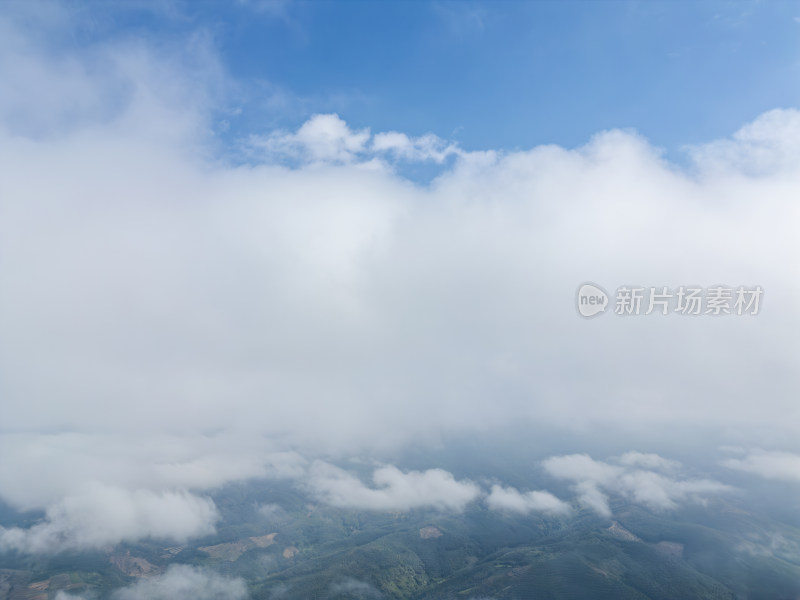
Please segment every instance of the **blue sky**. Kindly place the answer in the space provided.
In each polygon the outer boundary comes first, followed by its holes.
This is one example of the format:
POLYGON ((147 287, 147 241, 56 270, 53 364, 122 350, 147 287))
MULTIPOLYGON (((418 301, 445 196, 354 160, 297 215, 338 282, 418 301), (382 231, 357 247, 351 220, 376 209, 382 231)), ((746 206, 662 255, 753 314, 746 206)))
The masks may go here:
POLYGON ((550 142, 572 148, 586 142, 597 131, 614 128, 633 128, 680 161, 680 147, 729 135, 743 123, 770 109, 800 106, 800 5, 793 2, 708 2, 546 1, 456 2, 321 0, 312 2, 168 3, 155 10, 148 4, 87 5, 88 26, 68 43, 87 44, 98 38, 143 37, 156 44, 184 44, 189 35, 207 35, 238 91, 220 104, 229 138, 279 127, 295 128, 315 112, 336 112, 353 127, 404 131, 413 136, 431 132, 469 149, 525 149, 550 142))

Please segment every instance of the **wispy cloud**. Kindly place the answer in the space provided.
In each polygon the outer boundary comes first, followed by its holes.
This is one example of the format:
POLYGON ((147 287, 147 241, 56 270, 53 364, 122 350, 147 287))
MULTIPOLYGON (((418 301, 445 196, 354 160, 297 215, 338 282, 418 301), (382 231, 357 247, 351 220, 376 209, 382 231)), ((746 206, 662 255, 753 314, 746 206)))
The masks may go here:
POLYGON ((341 594, 350 597, 355 597, 364 599, 373 598, 380 598, 384 596, 375 586, 367 582, 350 577, 335 582, 330 585, 330 592, 333 594, 341 594))
POLYGON ((115 591, 112 595, 113 600, 207 600, 223 598, 230 600, 243 600, 250 597, 243 579, 226 577, 205 569, 187 565, 171 565, 163 575, 141 580, 130 586, 115 591))
POLYGON ((780 451, 773 451, 755 450, 750 452, 742 458, 724 460, 723 464, 729 468, 754 474, 764 478, 794 482, 800 482, 800 454, 780 451))
MULTIPOLYGON (((250 597, 244 580, 220 575, 208 569, 182 564, 174 564, 169 566, 164 574, 137 581, 131 585, 114 590, 109 597, 113 600, 210 600, 224 598, 228 600, 244 600, 250 597)), ((55 596, 55 600, 92 600, 95 595, 77 595, 59 590, 55 596)))

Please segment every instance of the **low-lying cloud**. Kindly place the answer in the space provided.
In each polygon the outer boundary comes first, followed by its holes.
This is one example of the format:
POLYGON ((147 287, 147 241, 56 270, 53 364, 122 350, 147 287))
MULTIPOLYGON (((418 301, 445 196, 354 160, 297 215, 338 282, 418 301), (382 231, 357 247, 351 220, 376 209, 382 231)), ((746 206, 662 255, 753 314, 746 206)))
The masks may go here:
POLYGON ((543 491, 536 491, 522 492, 512 487, 505 487, 496 484, 492 486, 491 491, 486 499, 486 504, 490 509, 526 514, 534 512, 538 512, 556 515, 568 515, 571 509, 569 504, 561 500, 549 492, 543 491))
POLYGON ((383 594, 373 585, 368 582, 359 580, 351 577, 348 577, 331 584, 329 590, 331 595, 335 598, 344 597, 358 599, 383 598, 383 594))
POLYGON ((24 552, 55 552, 67 549, 95 548, 148 537, 181 542, 191 538, 212 533, 219 515, 213 501, 185 492, 167 492, 157 493, 147 490, 130 491, 101 484, 88 485, 81 495, 68 496, 48 507, 44 521, 25 529, 16 527, 8 528, 0 527, 0 551, 13 550, 24 552))
POLYGON ((112 595, 113 600, 216 600, 220 599, 233 600, 243 600, 250 597, 243 579, 225 577, 201 568, 185 565, 171 565, 163 575, 141 580, 128 587, 115 591, 112 595))
POLYGON ((680 465, 677 461, 667 460, 657 455, 628 452, 612 462, 598 461, 585 454, 579 454, 551 457, 543 461, 544 470, 554 477, 572 482, 578 503, 606 518, 613 516, 609 501, 609 494, 618 495, 630 501, 655 510, 672 510, 685 503, 704 503, 710 498, 733 491, 734 487, 709 479, 688 479, 672 474, 680 465), (653 470, 641 468, 648 465, 653 470))
POLYGON ((421 508, 428 508, 459 511, 480 496, 482 490, 474 483, 467 480, 458 480, 449 472, 439 469, 431 469, 423 472, 415 471, 403 472, 394 466, 387 466, 376 469, 373 474, 374 487, 368 486, 355 476, 335 466, 318 461, 311 468, 307 483, 311 491, 324 502, 333 506, 386 511, 405 511, 421 508))
MULTIPOLYGON (((210 570, 199 567, 181 564, 172 564, 163 574, 137 581, 131 585, 114 590, 108 597, 112 600, 243 600, 250 597, 244 580, 220 575, 210 570)), ((93 600, 95 596, 88 596, 59 591, 55 594, 55 600, 93 600)))

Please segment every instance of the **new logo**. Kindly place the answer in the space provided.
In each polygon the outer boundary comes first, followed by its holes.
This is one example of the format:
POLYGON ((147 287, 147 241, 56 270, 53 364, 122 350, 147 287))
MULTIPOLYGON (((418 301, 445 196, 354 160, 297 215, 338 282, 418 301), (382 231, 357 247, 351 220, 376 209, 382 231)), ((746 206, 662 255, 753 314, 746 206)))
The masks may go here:
POLYGON ((609 300, 608 294, 603 289, 596 285, 591 283, 585 283, 579 287, 577 295, 577 309, 581 316, 588 318, 593 317, 604 312, 608 306, 609 300))

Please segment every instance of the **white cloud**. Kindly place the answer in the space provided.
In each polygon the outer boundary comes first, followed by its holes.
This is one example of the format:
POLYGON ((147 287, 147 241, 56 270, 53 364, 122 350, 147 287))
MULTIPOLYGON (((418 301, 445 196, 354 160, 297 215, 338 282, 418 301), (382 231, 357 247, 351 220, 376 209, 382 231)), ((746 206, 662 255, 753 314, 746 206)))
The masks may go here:
POLYGON ((691 154, 701 168, 708 171, 727 171, 734 174, 742 173, 753 176, 784 175, 796 174, 800 161, 800 111, 793 109, 774 109, 761 115, 754 121, 742 127, 728 140, 722 140, 691 148, 691 154))
POLYGON ((81 495, 86 488, 100 482, 112 487, 130 490, 148 488, 160 491, 175 489, 213 489, 227 482, 258 477, 297 479, 305 473, 305 459, 295 452, 275 451, 270 443, 252 436, 214 435, 171 435, 153 432, 147 439, 147 444, 141 444, 141 435, 96 433, 28 434, 0 434, 0 454, 6 459, 0 463, 0 484, 5 499, 20 510, 42 509, 56 502, 65 495, 81 495), (37 478, 29 477, 35 471, 37 478))
MULTIPOLYGON (((65 52, 60 49, 66 31, 85 31, 97 27, 96 20, 71 7, 52 2, 27 6, 23 3, 6 4, 0 19, 0 72, 9 86, 0 99, 0 121, 7 133, 55 143, 64 136, 92 134, 93 128, 116 129, 121 135, 148 138, 155 143, 207 142, 206 123, 213 106, 224 101, 224 91, 233 85, 223 71, 211 38, 202 31, 190 33, 173 45, 163 44, 157 48, 142 39, 124 38, 94 41, 65 52)), ((164 5, 146 7, 156 13, 170 10, 164 5)))
POLYGON ((112 595, 113 600, 215 600, 224 598, 226 600, 243 600, 249 597, 245 583, 242 579, 224 577, 204 569, 187 565, 171 565, 163 575, 145 579, 141 579, 131 586, 117 590, 112 595))
POLYGON ((605 493, 601 492, 596 483, 591 481, 581 481, 575 484, 574 488, 577 494, 577 500, 580 505, 587 509, 592 510, 602 517, 609 518, 613 515, 609 503, 609 497, 605 493))
POLYGON ((493 485, 489 494, 486 499, 487 506, 494 510, 502 510, 526 514, 532 512, 540 512, 558 515, 564 515, 570 513, 570 506, 549 492, 543 491, 537 491, 521 492, 512 487, 505 487, 498 485, 493 485))
POLYGON ((597 461, 585 454, 574 454, 563 456, 556 456, 548 458, 543 461, 543 466, 547 472, 559 478, 577 481, 588 481, 602 484, 606 484, 617 479, 623 472, 622 468, 601 461, 597 461))
POLYGON ((655 510, 673 510, 683 503, 705 503, 708 498, 733 491, 732 487, 716 481, 705 479, 683 479, 671 474, 667 475, 656 470, 675 471, 681 464, 656 455, 629 452, 614 460, 626 466, 618 466, 593 459, 587 455, 572 455, 551 457, 542 462, 547 472, 555 477, 573 482, 579 503, 609 519, 612 515, 608 494, 616 494, 655 510), (638 467, 648 467, 655 470, 649 470, 638 467))
POLYGON ((294 164, 318 166, 324 164, 357 164, 381 169, 382 164, 374 160, 388 158, 410 161, 433 161, 440 164, 449 156, 463 154, 455 144, 449 143, 430 133, 413 139, 401 132, 385 132, 372 135, 369 129, 353 131, 338 114, 316 114, 311 117, 295 132, 277 131, 266 136, 250 135, 246 146, 261 159, 280 163, 288 160, 294 164))
POLYGON ((30 551, 55 551, 64 548, 95 547, 152 536, 181 540, 213 532, 217 511, 212 501, 184 490, 212 490, 228 482, 254 478, 299 479, 305 475, 307 461, 295 452, 271 451, 269 444, 252 436, 151 435, 147 444, 138 443, 139 436, 70 434, 26 435, 0 435, 0 452, 6 459, 0 465, 0 487, 5 500, 20 510, 45 509, 47 515, 44 521, 28 529, 0 529, 0 547, 24 549, 30 551))
POLYGON ((701 425, 720 420, 791 430, 796 420, 771 417, 790 406, 794 377, 785 357, 794 342, 785 335, 794 285, 769 256, 793 256, 789 196, 771 194, 760 201, 764 211, 739 199, 725 209, 730 217, 719 221, 703 199, 726 190, 704 190, 654 161, 643 144, 622 134, 599 139, 577 152, 549 147, 501 156, 466 157, 429 189, 413 189, 392 175, 341 168, 290 171, 273 167, 222 169, 199 165, 170 145, 155 145, 113 129, 90 138, 69 138, 56 145, 9 138, 3 145, 5 203, 0 227, 3 262, 3 311, 1 359, 4 365, 2 421, 8 429, 30 429, 150 432, 155 413, 162 429, 239 430, 288 436, 288 443, 332 445, 396 443, 445 428, 466 432, 524 420, 555 428, 589 427, 602 431, 701 425), (675 285, 691 281, 763 282, 771 308, 756 319, 602 318, 590 325, 576 317, 570 298, 587 273, 609 285, 629 281, 675 285), (646 261, 628 250, 653 245, 647 230, 657 224, 667 241, 689 227, 683 242, 663 245, 661 258, 646 261), (745 226, 776 233, 749 245, 705 245, 704 238, 735 239, 745 226), (764 394, 757 371, 765 361, 776 365, 775 393, 764 394), (714 396, 677 382, 696 380, 722 387, 714 396), (614 344, 603 354, 590 350, 600 338, 614 344), (766 398, 769 411, 749 401, 755 391, 766 398), (768 357, 751 353, 754 347, 774 348, 768 357), (543 369, 555 355, 571 358, 543 369), (45 161, 49 178, 36 177, 45 161), (645 365, 644 349, 656 355, 645 365))
POLYGON ((455 144, 448 144, 436 135, 429 134, 416 138, 411 138, 400 132, 377 133, 373 138, 371 149, 378 153, 388 153, 402 159, 414 161, 421 161, 432 160, 438 163, 442 162, 451 155, 461 155, 462 153, 455 144))
POLYGON ((56 552, 61 550, 95 548, 150 537, 173 540, 180 542, 192 537, 213 533, 218 514, 215 506, 211 500, 183 492, 154 493, 148 490, 129 491, 100 484, 94 484, 86 488, 81 495, 68 496, 48 508, 45 519, 27 529, 0 527, 0 550, 16 550, 24 552, 56 552))
POLYGON ((250 145, 263 151, 267 157, 278 158, 285 156, 305 162, 323 162, 346 163, 353 162, 364 149, 370 137, 369 129, 353 132, 337 114, 319 114, 313 116, 294 133, 276 132, 264 138, 256 136, 251 137, 250 145))
POLYGON ((742 459, 728 459, 722 463, 727 467, 733 469, 755 474, 767 479, 780 480, 794 482, 800 482, 800 454, 778 451, 769 451, 757 450, 749 453, 742 459))
POLYGON ((389 511, 404 511, 419 508, 460 511, 468 504, 478 498, 481 493, 480 488, 469 480, 456 480, 452 474, 440 469, 431 469, 423 472, 415 471, 403 472, 392 465, 375 469, 372 479, 375 487, 369 487, 356 477, 332 465, 319 461, 311 467, 308 482, 311 491, 323 501, 334 506, 389 511))
POLYGON ((618 482, 620 490, 638 503, 657 509, 674 509, 682 502, 704 503, 707 498, 732 491, 731 486, 707 479, 677 480, 652 471, 637 470, 624 474, 618 482))

